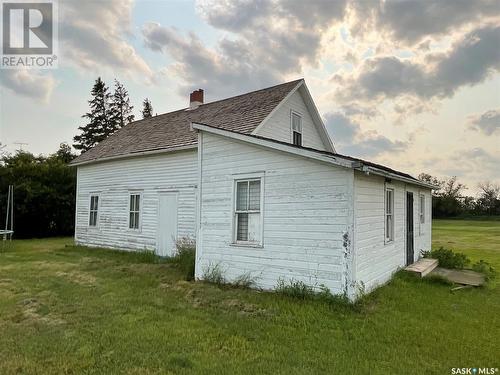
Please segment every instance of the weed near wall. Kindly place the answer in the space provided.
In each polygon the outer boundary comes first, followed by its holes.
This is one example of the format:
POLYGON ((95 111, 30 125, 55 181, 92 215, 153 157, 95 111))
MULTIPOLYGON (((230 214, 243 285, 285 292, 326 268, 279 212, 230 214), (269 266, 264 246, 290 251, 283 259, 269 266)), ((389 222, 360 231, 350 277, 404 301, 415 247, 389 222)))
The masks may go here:
POLYGON ((196 248, 196 244, 195 240, 189 237, 182 237, 176 241, 176 251, 173 257, 170 258, 169 261, 181 270, 183 274, 184 280, 189 281, 194 280, 195 268, 196 248))

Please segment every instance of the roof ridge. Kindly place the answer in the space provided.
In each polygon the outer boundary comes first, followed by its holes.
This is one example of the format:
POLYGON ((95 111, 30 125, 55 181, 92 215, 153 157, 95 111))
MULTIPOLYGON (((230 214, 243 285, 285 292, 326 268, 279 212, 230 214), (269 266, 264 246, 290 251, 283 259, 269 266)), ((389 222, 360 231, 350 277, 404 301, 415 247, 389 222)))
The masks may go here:
POLYGON ((199 107, 219 102, 236 98, 247 95, 252 94, 263 91, 276 88, 280 86, 289 85, 287 84, 297 83, 304 80, 305 79, 301 78, 299 79, 298 79, 283 83, 256 90, 251 91, 240 94, 210 102, 201 104, 199 107))
MULTIPOLYGON (((279 84, 278 84, 261 89, 251 91, 240 94, 225 98, 213 101, 199 105, 196 109, 209 105, 232 99, 259 92, 271 89, 277 88, 277 87, 299 82, 305 80, 302 78, 298 79, 279 84)), ((189 109, 189 107, 186 107, 172 111, 163 113, 147 118, 140 119, 132 122, 133 124, 141 122, 145 120, 150 120, 161 116, 170 115, 177 112, 185 111, 189 109)))

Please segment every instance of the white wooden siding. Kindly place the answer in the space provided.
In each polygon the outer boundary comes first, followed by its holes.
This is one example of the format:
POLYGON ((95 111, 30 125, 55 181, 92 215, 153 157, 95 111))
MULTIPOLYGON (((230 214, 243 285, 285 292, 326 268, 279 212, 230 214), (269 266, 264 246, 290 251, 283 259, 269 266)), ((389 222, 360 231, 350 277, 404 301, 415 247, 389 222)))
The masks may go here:
POLYGON ((324 284, 335 293, 342 293, 345 267, 343 248, 343 236, 349 229, 352 219, 351 212, 353 171, 297 156, 227 139, 219 136, 203 133, 200 147, 201 179, 201 223, 197 247, 197 277, 201 279, 207 267, 219 264, 230 281, 247 273, 255 277, 259 287, 273 290, 279 278, 301 280, 315 286, 324 284), (233 245, 232 228, 233 211, 232 200, 234 178, 245 173, 263 173, 263 247, 246 247, 233 245))
POLYGON ((394 188, 394 240, 389 243, 385 243, 384 197, 386 185, 383 177, 373 176, 368 176, 355 171, 354 217, 355 223, 355 279, 359 287, 363 283, 367 292, 389 280, 393 273, 406 264, 406 191, 414 192, 414 259, 418 259, 422 250, 429 250, 431 246, 431 198, 429 189, 420 189, 416 186, 396 181, 387 184, 387 187, 394 188), (425 194, 426 200, 425 222, 423 226, 423 234, 419 235, 419 193, 425 194))
POLYGON ((302 142, 303 146, 321 150, 327 150, 322 140, 305 103, 299 89, 289 97, 256 133, 256 135, 290 143, 292 142, 291 127, 291 112, 292 110, 302 115, 302 142))
POLYGON ((197 150, 191 150, 158 155, 140 157, 80 166, 78 168, 76 228, 75 239, 78 244, 131 250, 138 249, 155 249, 157 244, 158 197, 160 192, 174 191, 178 192, 178 236, 195 236, 197 165, 197 150), (141 193, 140 230, 128 229, 129 195, 131 191, 141 193), (89 215, 89 201, 91 193, 99 193, 98 227, 88 227, 89 215))

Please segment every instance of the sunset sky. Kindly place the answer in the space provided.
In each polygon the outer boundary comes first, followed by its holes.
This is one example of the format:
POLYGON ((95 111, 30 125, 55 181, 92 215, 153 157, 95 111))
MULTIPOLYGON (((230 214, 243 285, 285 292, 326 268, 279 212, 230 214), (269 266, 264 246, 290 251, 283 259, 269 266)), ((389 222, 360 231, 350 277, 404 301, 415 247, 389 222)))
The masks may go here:
POLYGON ((128 89, 137 119, 143 98, 149 97, 157 114, 186 107, 191 89, 204 88, 206 102, 304 77, 328 128, 338 152, 371 160, 414 174, 425 172, 441 177, 455 175, 469 187, 468 194, 474 194, 478 181, 500 182, 500 1, 334 1, 153 1, 60 1, 59 6, 59 68, 51 70, 0 70, 0 142, 7 145, 7 150, 15 151, 17 142, 28 143, 23 148, 37 154, 54 152, 61 142, 71 142, 83 120, 93 81, 100 75, 110 87, 116 77, 128 89))

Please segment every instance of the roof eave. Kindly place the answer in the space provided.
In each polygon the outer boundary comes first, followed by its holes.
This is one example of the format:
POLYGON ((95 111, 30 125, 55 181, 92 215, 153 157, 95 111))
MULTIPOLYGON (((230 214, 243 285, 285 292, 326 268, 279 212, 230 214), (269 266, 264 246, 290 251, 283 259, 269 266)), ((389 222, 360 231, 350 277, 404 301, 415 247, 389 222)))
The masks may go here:
POLYGON ((139 152, 135 152, 122 155, 118 155, 109 157, 99 158, 80 162, 74 161, 70 162, 68 166, 79 166, 98 163, 103 162, 119 160, 137 157, 155 155, 168 153, 182 151, 197 148, 197 143, 194 144, 183 146, 171 148, 165 148, 153 150, 139 152))
POLYGON ((367 174, 372 174, 400 181, 415 185, 420 186, 431 189, 437 189, 438 187, 434 185, 426 183, 426 182, 407 177, 394 173, 389 172, 375 167, 363 165, 360 166, 355 165, 354 169, 358 170, 367 174))

